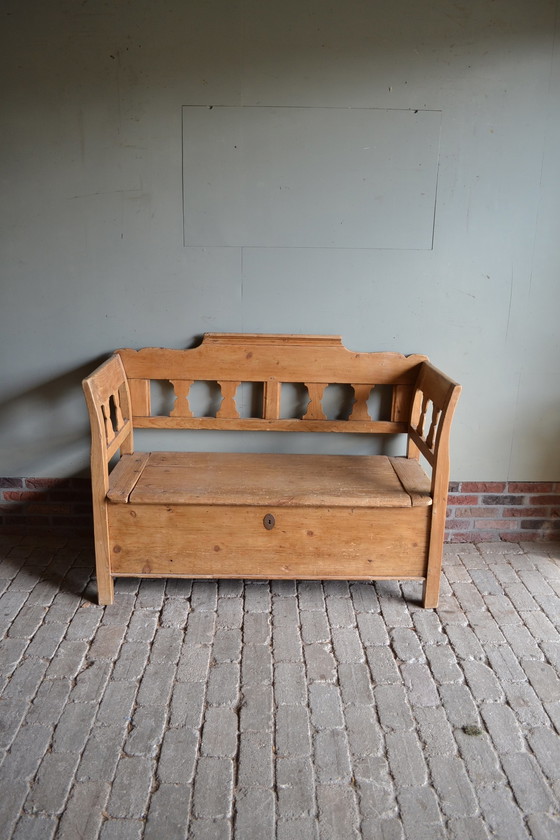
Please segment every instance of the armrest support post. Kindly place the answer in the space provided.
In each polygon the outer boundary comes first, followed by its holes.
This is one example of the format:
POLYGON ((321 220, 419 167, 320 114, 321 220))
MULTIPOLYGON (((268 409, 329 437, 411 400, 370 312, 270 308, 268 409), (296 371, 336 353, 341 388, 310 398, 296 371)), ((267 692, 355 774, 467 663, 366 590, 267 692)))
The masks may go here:
POLYGON ((100 604, 111 604, 114 599, 113 579, 110 573, 109 542, 109 532, 107 510, 107 495, 109 488, 109 462, 119 449, 122 454, 131 454, 133 450, 133 431, 131 413, 130 395, 125 372, 121 360, 117 355, 113 355, 109 360, 83 381, 83 386, 91 427, 91 463, 94 534, 96 550, 96 569, 100 604))
POLYGON ((421 365, 411 409, 407 455, 411 458, 418 459, 421 453, 432 467, 431 489, 432 503, 430 545, 428 564, 424 586, 423 603, 425 607, 436 607, 438 603, 443 547, 450 468, 449 440, 452 419, 462 388, 427 361, 421 365))

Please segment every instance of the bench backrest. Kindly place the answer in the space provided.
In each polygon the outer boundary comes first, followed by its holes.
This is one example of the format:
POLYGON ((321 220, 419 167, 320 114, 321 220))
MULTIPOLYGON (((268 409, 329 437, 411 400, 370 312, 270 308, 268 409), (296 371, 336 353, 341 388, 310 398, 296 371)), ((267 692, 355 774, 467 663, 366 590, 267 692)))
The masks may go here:
POLYGON ((107 466, 114 454, 133 452, 133 428, 170 429, 268 430, 274 431, 408 434, 408 457, 418 458, 421 453, 433 467, 438 466, 439 481, 444 487, 448 470, 448 443, 452 415, 461 390, 459 385, 432 366, 425 355, 404 356, 393 352, 354 353, 345 348, 339 336, 274 335, 206 333, 200 346, 187 350, 153 348, 120 350, 83 382, 92 429, 92 464, 101 465, 107 484, 107 466), (196 416, 189 401, 189 390, 197 382, 213 383, 220 391, 219 405, 213 416, 196 416), (351 392, 346 413, 329 418, 324 410, 323 397, 329 385, 343 386, 351 392), (284 416, 281 400, 283 386, 295 386, 306 388, 304 407, 297 416, 284 416), (164 381, 173 389, 174 402, 168 413, 152 413, 151 385, 164 381), (252 383, 261 389, 251 416, 241 416, 235 396, 242 383, 252 383), (390 391, 389 397, 381 401, 386 417, 371 417, 369 396, 377 388, 390 391))
POLYGON ((252 430, 376 433, 390 434, 407 432, 415 387, 425 355, 406 356, 396 353, 355 353, 345 349, 339 336, 225 334, 207 333, 200 346, 187 350, 147 348, 138 351, 127 349, 118 351, 126 373, 131 396, 133 425, 138 428, 252 430), (196 416, 189 398, 191 387, 198 382, 211 383, 220 390, 220 403, 213 416, 196 416), (326 390, 331 385, 346 386, 351 395, 343 419, 327 417, 323 403, 326 390), (173 390, 174 403, 168 414, 152 412, 151 385, 153 381, 168 383, 173 390), (296 416, 283 416, 281 396, 286 385, 306 388, 303 411, 296 416), (259 398, 252 401, 254 408, 250 416, 241 416, 236 397, 242 383, 254 383, 259 390, 259 398), (392 389, 391 397, 383 399, 383 405, 388 405, 388 417, 371 417, 368 402, 373 389, 379 386, 392 389))

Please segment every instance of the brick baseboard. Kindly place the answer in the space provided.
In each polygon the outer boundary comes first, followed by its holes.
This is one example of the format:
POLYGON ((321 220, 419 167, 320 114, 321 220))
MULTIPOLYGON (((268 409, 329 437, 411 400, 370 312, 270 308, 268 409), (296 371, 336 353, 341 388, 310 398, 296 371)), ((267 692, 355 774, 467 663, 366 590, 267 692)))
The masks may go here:
POLYGON ((446 542, 459 542, 555 540, 560 539, 560 482, 533 482, 512 481, 508 482, 451 482, 448 500, 446 542))
MULTIPOLYGON (((518 482, 452 482, 450 486, 446 538, 447 542, 519 541, 560 539, 560 482, 518 482)), ((39 532, 55 533, 62 535, 92 535, 92 526, 90 482, 88 478, 49 479, 27 477, 23 478, 0 478, 0 529, 5 533, 27 534, 39 532)))
POLYGON ((89 478, 27 478, 0 478, 0 528, 4 533, 27 534, 39 532, 55 533, 62 535, 91 535, 93 531, 91 484, 89 478))

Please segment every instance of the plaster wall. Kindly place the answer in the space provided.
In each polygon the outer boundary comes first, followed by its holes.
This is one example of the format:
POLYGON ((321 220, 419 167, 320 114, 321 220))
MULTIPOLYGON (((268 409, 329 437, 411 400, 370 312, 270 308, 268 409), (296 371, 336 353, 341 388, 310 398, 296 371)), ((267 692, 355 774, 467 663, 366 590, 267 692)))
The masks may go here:
MULTIPOLYGON (((2 8, 2 217, 0 347, 2 361, 0 475, 67 476, 87 466, 89 437, 79 380, 116 346, 190 346, 203 331, 337 333, 351 349, 424 353, 465 387, 453 435, 453 480, 557 480, 560 474, 559 232, 560 206, 560 63, 557 0, 507 0, 362 2, 220 0, 91 2, 8 0, 2 8), (185 142, 185 120, 195 107, 233 108, 243 118, 248 108, 338 110, 343 141, 361 151, 371 140, 355 117, 358 109, 438 113, 437 146, 426 158, 434 168, 431 237, 413 235, 426 216, 410 218, 408 201, 392 189, 389 175, 377 200, 366 191, 360 196, 366 214, 374 205, 381 221, 394 214, 388 232, 361 224, 331 243, 322 240, 316 218, 294 236, 285 207, 276 237, 250 239, 251 217, 236 239, 218 235, 193 243, 188 222, 204 197, 188 178, 194 167, 185 142)), ((432 139, 402 130, 392 140, 398 161, 421 150, 432 139)), ((316 127, 312 134, 318 160, 334 148, 316 127)), ((275 161, 278 138, 273 134, 262 152, 275 161)), ((337 206, 335 189, 319 200, 337 206)), ((353 216, 341 205, 341 225, 353 216)), ((239 171, 255 175, 247 159, 239 171)))

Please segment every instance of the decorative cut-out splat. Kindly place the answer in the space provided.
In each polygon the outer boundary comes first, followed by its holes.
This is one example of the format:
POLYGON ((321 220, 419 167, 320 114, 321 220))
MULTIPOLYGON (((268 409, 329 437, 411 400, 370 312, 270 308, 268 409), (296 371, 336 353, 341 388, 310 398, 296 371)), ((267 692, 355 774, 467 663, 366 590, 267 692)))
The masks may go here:
POLYGON ((310 400, 305 414, 302 419, 307 420, 326 420, 327 418, 323 411, 321 401, 327 384, 308 383, 304 383, 306 388, 307 388, 310 400))
POLYGON ((372 419, 369 413, 367 405, 367 401, 374 386, 367 384, 362 384, 358 385, 354 384, 352 386, 355 396, 355 400, 349 420, 350 421, 369 421, 372 419))
POLYGON ((115 427, 115 431, 117 432, 121 430, 124 424, 124 419, 122 414, 121 405, 121 401, 120 392, 116 391, 110 400, 110 405, 112 400, 114 409, 115 427))
POLYGON ((267 420, 275 420, 279 418, 280 414, 281 388, 281 383, 276 380, 268 380, 263 383, 263 418, 267 420))
POLYGON ((101 408, 107 444, 111 443, 114 438, 123 427, 125 422, 122 412, 120 402, 120 393, 117 391, 109 395, 107 402, 101 403, 101 408))
POLYGON ((439 421, 441 414, 441 410, 433 403, 432 420, 431 425, 429 431, 426 441, 428 448, 433 451, 439 421))
POLYGON ((420 437, 424 438, 424 427, 429 404, 430 400, 428 396, 424 395, 422 402, 421 411, 416 430, 420 437))
POLYGON ((170 416, 179 417, 185 417, 192 418, 193 414, 190 408, 188 397, 189 392, 193 382, 192 380, 173 380, 170 381, 175 393, 175 402, 173 408, 170 413, 170 416))
POLYGON ((108 445, 114 437, 114 431, 113 426, 111 420, 111 414, 109 402, 108 400, 106 403, 102 403, 101 406, 104 424, 106 439, 108 445))
POLYGON ((217 381, 222 393, 222 401, 219 409, 216 414, 217 418, 236 419, 240 417, 235 400, 236 391, 240 384, 240 381, 217 381))

